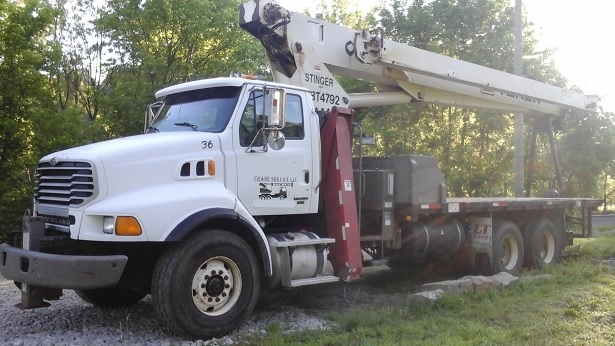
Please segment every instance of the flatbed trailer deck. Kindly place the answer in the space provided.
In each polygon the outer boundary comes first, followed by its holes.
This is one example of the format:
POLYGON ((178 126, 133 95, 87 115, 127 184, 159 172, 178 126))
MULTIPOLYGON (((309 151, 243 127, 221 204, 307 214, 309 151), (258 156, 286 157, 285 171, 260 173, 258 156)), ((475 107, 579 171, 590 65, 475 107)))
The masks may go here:
POLYGON ((601 205, 603 201, 599 199, 583 198, 560 198, 516 197, 450 197, 446 199, 446 203, 424 204, 414 204, 413 208, 418 214, 435 212, 439 213, 474 212, 484 212, 508 210, 527 210, 550 209, 562 209, 585 208, 593 209, 601 205))

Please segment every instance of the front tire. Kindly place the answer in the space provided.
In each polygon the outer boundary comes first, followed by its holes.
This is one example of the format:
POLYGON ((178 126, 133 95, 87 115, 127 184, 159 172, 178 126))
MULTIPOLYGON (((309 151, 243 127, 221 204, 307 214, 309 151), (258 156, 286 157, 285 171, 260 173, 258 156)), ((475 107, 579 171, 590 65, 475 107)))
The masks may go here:
POLYGON ((255 255, 247 243, 235 234, 219 230, 198 231, 179 243, 172 246, 161 257, 155 269, 152 284, 152 297, 156 311, 165 324, 180 335, 190 338, 206 339, 224 335, 238 328, 252 312, 258 298, 260 283, 260 273, 255 255))

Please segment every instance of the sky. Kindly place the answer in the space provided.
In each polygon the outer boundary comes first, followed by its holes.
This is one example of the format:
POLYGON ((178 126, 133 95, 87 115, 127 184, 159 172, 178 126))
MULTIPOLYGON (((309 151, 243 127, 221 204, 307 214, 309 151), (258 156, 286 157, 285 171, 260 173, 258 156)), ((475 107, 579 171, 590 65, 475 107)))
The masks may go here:
POLYGON ((613 56, 610 35, 615 34, 615 28, 612 24, 615 3, 609 0, 585 0, 581 1, 563 0, 523 0, 523 4, 527 10, 528 19, 533 22, 537 30, 539 41, 546 47, 558 49, 554 57, 555 64, 563 75, 569 80, 569 84, 578 86, 587 94, 598 95, 603 99, 600 105, 607 111, 615 112, 615 68, 613 68, 613 56))
MULTIPOLYGON (((559 70, 569 81, 568 87, 574 85, 580 87, 587 95, 599 95, 602 100, 599 104, 605 111, 615 112, 615 68, 610 35, 615 34, 615 26, 612 25, 615 2, 608 0, 585 0, 581 1, 565 0, 522 0, 523 5, 526 9, 527 19, 534 23, 535 33, 542 48, 555 48, 554 61, 556 66, 559 70)), ((320 0, 275 0, 286 9, 293 11, 302 12, 305 7, 314 7, 320 0)), ((361 9, 379 5, 379 0, 353 0, 361 5, 361 9)), ((511 6, 514 6, 515 0, 511 0, 511 6)))

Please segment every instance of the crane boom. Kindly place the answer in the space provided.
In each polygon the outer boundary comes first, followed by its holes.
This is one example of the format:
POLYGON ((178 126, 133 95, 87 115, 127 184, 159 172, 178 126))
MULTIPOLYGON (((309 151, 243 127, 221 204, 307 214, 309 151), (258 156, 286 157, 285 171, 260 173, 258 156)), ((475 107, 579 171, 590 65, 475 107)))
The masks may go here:
POLYGON ((358 31, 287 10, 272 0, 253 0, 240 5, 240 26, 261 41, 267 52, 274 80, 278 82, 306 87, 311 91, 316 107, 327 109, 333 106, 358 107, 416 102, 507 112, 522 112, 533 115, 553 114, 562 115, 572 110, 581 111, 596 111, 598 98, 479 65, 420 49, 372 35, 366 30, 358 31), (375 83, 380 91, 371 93, 347 94, 337 81, 334 75, 339 75, 362 79, 375 83))

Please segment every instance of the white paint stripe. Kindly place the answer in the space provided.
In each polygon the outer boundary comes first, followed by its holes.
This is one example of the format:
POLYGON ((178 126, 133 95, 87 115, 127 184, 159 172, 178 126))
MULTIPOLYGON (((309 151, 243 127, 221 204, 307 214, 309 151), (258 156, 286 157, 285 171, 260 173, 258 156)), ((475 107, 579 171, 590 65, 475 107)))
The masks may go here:
POLYGON ((336 168, 338 171, 340 167, 339 166, 339 157, 336 157, 336 162, 335 160, 336 168))
POLYGON ((339 197, 339 204, 342 205, 343 203, 342 195, 342 191, 338 191, 339 197))
POLYGON ((346 238, 346 227, 342 227, 342 237, 344 238, 342 238, 345 242, 346 238))

